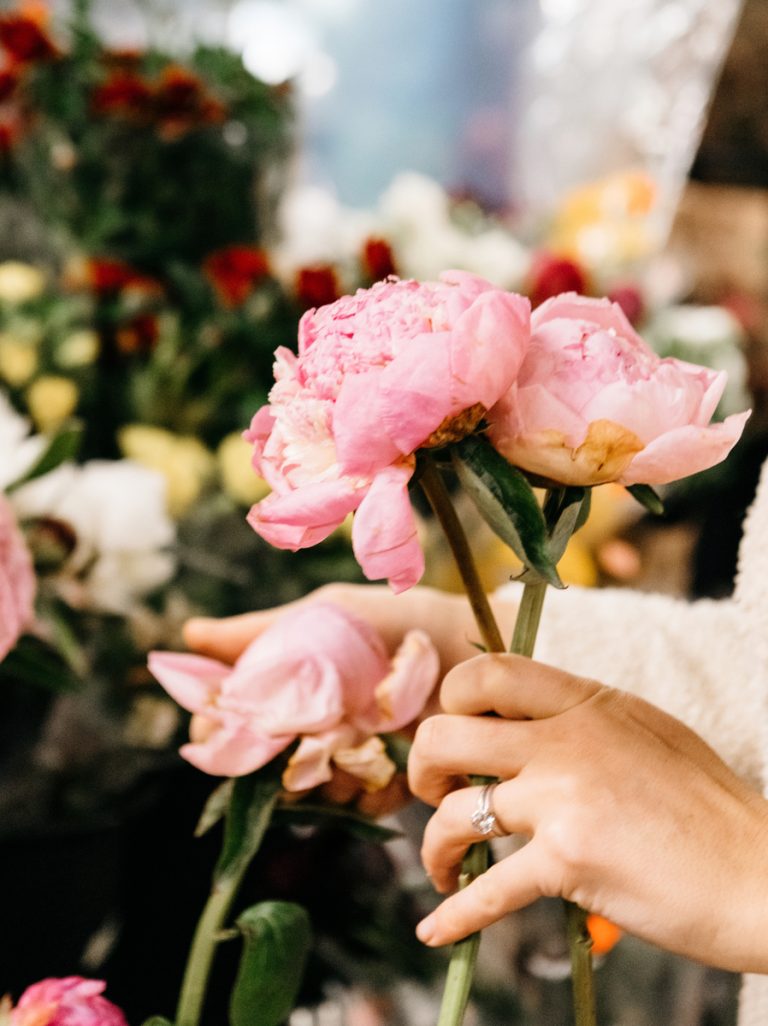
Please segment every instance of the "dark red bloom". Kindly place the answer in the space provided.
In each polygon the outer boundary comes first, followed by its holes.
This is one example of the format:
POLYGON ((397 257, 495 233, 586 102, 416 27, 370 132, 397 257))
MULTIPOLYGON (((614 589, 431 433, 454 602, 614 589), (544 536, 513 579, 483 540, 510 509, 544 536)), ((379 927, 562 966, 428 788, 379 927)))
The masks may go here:
POLYGON ((588 288, 587 276, 580 264, 569 258, 546 252, 541 252, 535 256, 529 275, 527 292, 534 308, 553 296, 566 292, 586 293, 588 288))
POLYGON ((86 284, 98 295, 102 297, 113 297, 129 287, 152 293, 160 292, 160 284, 153 279, 143 274, 124 261, 108 258, 95 258, 88 261, 86 272, 86 284))
POLYGON ((157 317, 151 314, 143 314, 135 317, 117 329, 116 335, 117 347, 119 351, 127 355, 142 355, 151 352, 156 346, 159 336, 159 326, 157 317))
POLYGON ((19 75, 14 69, 0 69, 0 103, 4 102, 12 96, 19 82, 19 75))
POLYGON ((130 71, 116 71, 104 82, 94 90, 92 97, 92 108, 95 114, 109 115, 133 119, 145 117, 151 111, 152 101, 152 90, 149 84, 138 75, 130 71))
POLYGON ((369 237, 364 244, 362 257, 366 275, 373 282, 379 281, 397 273, 392 248, 386 240, 381 238, 369 237))
POLYGON ((296 279, 296 296, 300 305, 306 309, 315 308, 334 302, 340 295, 339 285, 335 269, 330 265, 315 265, 317 266, 299 269, 296 279))
POLYGON ((0 15, 0 43, 14 63, 30 63, 52 59, 60 53, 37 19, 18 12, 0 15))
POLYGON ((19 137, 19 127, 17 121, 3 120, 0 123, 0 155, 8 154, 13 148, 19 137))
POLYGON ((210 94, 201 79, 188 69, 175 65, 171 65, 164 69, 159 82, 155 89, 155 109, 160 134, 169 141, 180 137, 190 130, 204 125, 219 123, 226 119, 227 113, 226 106, 210 94))
POLYGON ((639 288, 630 282, 625 284, 614 286, 608 294, 608 298, 619 305, 632 325, 637 326, 640 322, 645 312, 645 306, 642 294, 639 288))
POLYGON ((269 261, 264 251, 256 247, 241 245, 233 245, 212 253, 204 262, 203 271, 215 290, 218 298, 223 305, 233 307, 241 305, 253 291, 260 281, 270 274, 269 261))

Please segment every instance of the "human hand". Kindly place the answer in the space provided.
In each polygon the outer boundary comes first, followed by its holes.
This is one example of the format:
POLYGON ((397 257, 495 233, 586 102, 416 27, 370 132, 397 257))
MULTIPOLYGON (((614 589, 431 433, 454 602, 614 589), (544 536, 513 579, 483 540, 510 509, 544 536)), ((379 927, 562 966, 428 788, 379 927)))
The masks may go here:
POLYGON ((466 786, 470 773, 502 778, 492 797, 499 828, 531 839, 462 890, 449 896, 417 929, 421 940, 433 946, 455 941, 544 896, 562 896, 657 945, 719 967, 739 971, 768 972, 768 843, 768 803, 738 778, 703 741, 681 723, 639 698, 514 655, 481 655, 453 669, 442 683, 441 700, 445 712, 420 724, 408 762, 411 791, 437 808, 425 831, 422 862, 441 894, 456 886, 461 860, 469 845, 481 839, 471 824, 480 788, 466 786))

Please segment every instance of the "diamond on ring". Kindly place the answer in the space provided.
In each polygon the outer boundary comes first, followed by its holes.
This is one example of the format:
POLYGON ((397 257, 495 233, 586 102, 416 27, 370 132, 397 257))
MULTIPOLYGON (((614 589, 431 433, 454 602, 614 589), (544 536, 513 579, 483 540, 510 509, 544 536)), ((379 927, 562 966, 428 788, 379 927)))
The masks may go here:
POLYGON ((484 785, 481 790, 477 806, 471 817, 471 822, 476 831, 486 837, 491 835, 502 836, 502 832, 497 829, 498 825, 496 816, 492 809, 492 794, 500 781, 494 781, 484 785))

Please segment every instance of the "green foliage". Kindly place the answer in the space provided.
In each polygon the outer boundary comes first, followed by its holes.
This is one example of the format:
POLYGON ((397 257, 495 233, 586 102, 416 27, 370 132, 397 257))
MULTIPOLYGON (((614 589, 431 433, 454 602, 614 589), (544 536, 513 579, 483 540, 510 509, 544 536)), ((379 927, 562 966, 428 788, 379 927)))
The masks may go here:
POLYGON ((75 459, 79 451, 84 427, 76 421, 69 421, 61 426, 51 439, 49 445, 36 462, 21 478, 11 484, 6 490, 10 492, 24 484, 48 473, 63 463, 75 459))
POLYGON ((660 497, 651 486, 643 484, 629 485, 627 490, 646 510, 655 515, 663 515, 664 511, 664 504, 660 497))
POLYGON ((226 813, 223 845, 214 873, 214 883, 239 877, 257 852, 270 821, 281 785, 282 763, 274 761, 255 773, 235 779, 226 813))
POLYGON ((237 926, 243 937, 243 952, 230 1003, 230 1026, 280 1026, 288 1017, 293 1007, 300 986, 311 941, 311 930, 308 914, 301 906, 288 902, 269 901, 258 904, 246 910, 237 920, 237 926))

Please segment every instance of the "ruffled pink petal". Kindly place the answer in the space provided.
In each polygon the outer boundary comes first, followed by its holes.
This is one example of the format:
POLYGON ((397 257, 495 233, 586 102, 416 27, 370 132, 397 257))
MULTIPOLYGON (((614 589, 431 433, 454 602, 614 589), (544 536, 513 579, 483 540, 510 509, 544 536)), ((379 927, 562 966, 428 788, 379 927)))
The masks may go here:
POLYGON ((622 338, 629 340, 634 348, 636 346, 647 355, 653 353, 650 347, 637 333, 618 304, 607 299, 586 297, 575 293, 563 293, 545 301, 531 314, 531 329, 534 334, 543 324, 557 319, 574 320, 586 322, 603 330, 614 332, 622 338))
POLYGON ((282 779, 282 783, 286 790, 291 792, 308 790, 330 780, 332 776, 331 758, 336 750, 354 744, 358 733, 350 726, 345 724, 334 730, 321 734, 304 737, 290 758, 282 779))
POLYGON ((422 711, 437 683, 440 669, 439 656, 429 636, 424 631, 414 630, 407 633, 393 659, 390 672, 378 686, 375 693, 379 716, 375 729, 376 733, 396 730, 415 720, 422 711))
POLYGON ((252 507, 247 517, 249 524, 261 537, 274 546, 294 551, 314 545, 328 537, 358 505, 365 489, 353 487, 346 479, 328 481, 308 484, 281 495, 273 493, 252 507))
POLYGON ((625 485, 640 483, 652 485, 668 483, 712 467, 724 459, 739 439, 751 411, 730 415, 725 421, 708 427, 686 426, 667 432, 650 443, 635 456, 624 473, 618 480, 625 485))
POLYGON ((294 736, 275 737, 257 733, 239 724, 238 726, 220 726, 212 732, 204 742, 184 744, 180 749, 180 755, 187 761, 202 771, 215 776, 232 777, 241 776, 255 771, 268 763, 294 740, 294 736))
POLYGON ((383 397, 380 391, 382 372, 377 370, 345 377, 334 405, 333 420, 333 432, 338 460, 342 473, 354 475, 372 475, 378 470, 400 457, 401 451, 389 435, 387 429, 388 398, 383 397))
POLYGON ((366 576, 371 580, 387 578, 393 591, 398 593, 416 584, 424 573, 424 557, 418 537, 416 522, 409 499, 407 485, 413 471, 412 465, 398 464, 387 468, 376 475, 355 516, 352 535, 354 553, 366 576))
POLYGON ((212 699, 219 694, 223 682, 231 671, 231 667, 219 661, 189 653, 176 653, 161 651, 152 651, 148 657, 148 666, 150 671, 174 700, 189 712, 210 714, 212 699))
POLYGON ((387 786, 396 772, 396 765, 387 754, 385 746, 381 738, 374 735, 356 747, 338 749, 333 756, 333 761, 336 766, 360 780, 368 793, 373 793, 387 786))

